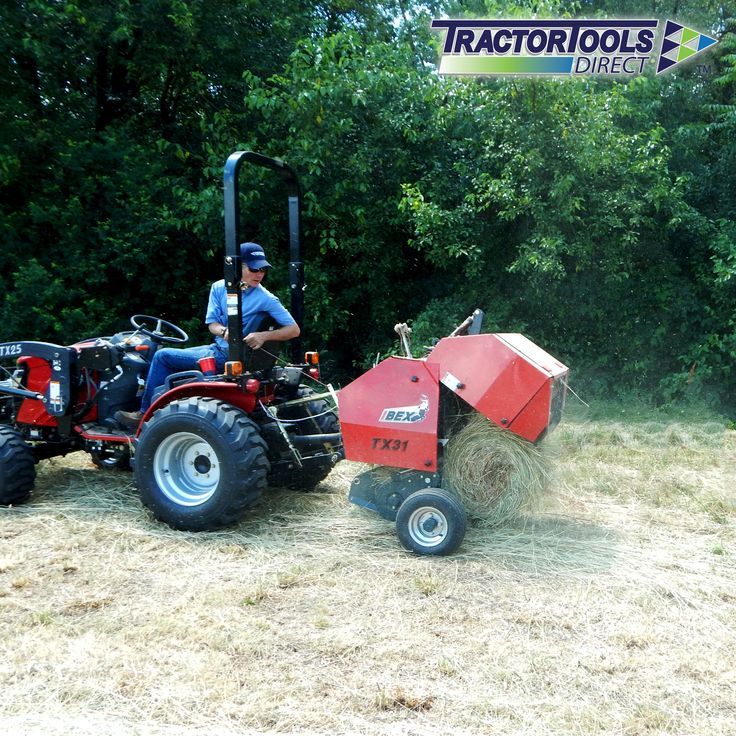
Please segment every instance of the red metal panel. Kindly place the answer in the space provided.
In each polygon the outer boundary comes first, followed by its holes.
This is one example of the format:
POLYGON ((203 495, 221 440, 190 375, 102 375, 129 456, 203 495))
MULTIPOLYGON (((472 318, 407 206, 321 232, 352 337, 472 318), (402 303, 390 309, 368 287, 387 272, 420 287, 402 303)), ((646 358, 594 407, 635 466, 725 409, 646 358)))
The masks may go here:
MULTIPOLYGON (((33 356, 21 356, 17 361, 19 365, 24 365, 28 368, 27 389, 45 395, 51 378, 51 365, 44 359, 33 356)), ((25 398, 21 404, 16 419, 17 423, 31 425, 50 426, 54 427, 58 425, 57 419, 48 413, 43 402, 37 399, 25 398)))
POLYGON ((549 424, 550 412, 551 382, 547 381, 539 390, 517 416, 509 426, 510 431, 532 442, 536 441, 549 424))
POLYGON ((506 427, 528 439, 535 440, 549 422, 551 390, 549 385, 558 376, 567 372, 567 368, 521 334, 485 334, 444 338, 434 348, 428 359, 439 364, 441 382, 481 413, 502 427, 506 427))
POLYGON ((553 357, 526 337, 518 333, 500 333, 495 336, 503 341, 534 364, 545 371, 551 376, 556 376, 564 374, 568 371, 567 367, 553 357))
POLYGON ((439 389, 438 365, 421 360, 393 357, 387 359, 342 389, 339 394, 340 420, 346 457, 351 460, 395 467, 434 471, 437 467, 437 436, 439 389))
POLYGON ((229 382, 212 381, 208 382, 197 381, 179 385, 159 397, 149 408, 143 417, 147 421, 156 410, 176 400, 193 396, 218 399, 233 405, 249 414, 254 410, 257 400, 254 394, 246 393, 236 384, 229 382))
POLYGON ((518 356, 514 356, 506 365, 496 381, 490 385, 476 405, 477 410, 502 427, 508 427, 514 420, 528 402, 531 396, 535 395, 548 379, 536 368, 518 356))
POLYGON ((545 382, 547 375, 523 357, 506 342, 494 334, 445 338, 438 343, 429 359, 440 364, 440 379, 459 396, 480 412, 500 426, 508 426, 522 409, 545 382))

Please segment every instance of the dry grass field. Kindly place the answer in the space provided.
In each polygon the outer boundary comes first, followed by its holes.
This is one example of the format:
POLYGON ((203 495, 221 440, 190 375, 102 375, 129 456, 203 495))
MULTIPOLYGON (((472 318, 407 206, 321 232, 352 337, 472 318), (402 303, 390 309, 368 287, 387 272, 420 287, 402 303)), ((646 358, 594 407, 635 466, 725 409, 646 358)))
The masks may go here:
POLYGON ((736 434, 717 422, 591 420, 581 416, 563 423, 549 441, 556 471, 548 496, 516 522, 496 529, 473 525, 457 555, 435 559, 413 557, 400 549, 391 524, 346 502, 347 487, 360 467, 342 462, 313 495, 274 492, 234 531, 197 535, 175 532, 154 522, 138 501, 130 473, 97 470, 82 453, 41 463, 34 500, 24 507, 0 510, 0 734, 226 735, 260 733, 343 734, 676 734, 704 736, 736 733, 736 434))

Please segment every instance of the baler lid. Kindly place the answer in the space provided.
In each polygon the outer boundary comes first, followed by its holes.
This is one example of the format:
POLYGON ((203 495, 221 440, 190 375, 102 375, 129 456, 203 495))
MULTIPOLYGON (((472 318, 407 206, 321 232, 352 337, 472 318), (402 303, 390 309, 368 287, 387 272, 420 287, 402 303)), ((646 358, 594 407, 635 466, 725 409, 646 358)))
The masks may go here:
POLYGON ((540 369, 544 371, 551 377, 556 377, 567 372, 568 368, 563 364, 523 335, 518 333, 497 333, 495 335, 515 351, 530 361, 540 369))

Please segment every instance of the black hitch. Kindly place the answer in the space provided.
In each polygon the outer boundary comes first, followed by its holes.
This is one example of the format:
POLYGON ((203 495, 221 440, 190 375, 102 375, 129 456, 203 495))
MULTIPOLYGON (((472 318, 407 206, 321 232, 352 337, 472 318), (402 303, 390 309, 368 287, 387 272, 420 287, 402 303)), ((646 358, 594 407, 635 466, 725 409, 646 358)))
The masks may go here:
POLYGON ((382 467, 378 467, 360 474, 353 479, 349 493, 349 499, 352 503, 377 512, 384 518, 390 521, 395 521, 397 512, 402 503, 414 492, 431 488, 441 488, 441 475, 437 473, 430 473, 407 469, 403 470, 382 467))

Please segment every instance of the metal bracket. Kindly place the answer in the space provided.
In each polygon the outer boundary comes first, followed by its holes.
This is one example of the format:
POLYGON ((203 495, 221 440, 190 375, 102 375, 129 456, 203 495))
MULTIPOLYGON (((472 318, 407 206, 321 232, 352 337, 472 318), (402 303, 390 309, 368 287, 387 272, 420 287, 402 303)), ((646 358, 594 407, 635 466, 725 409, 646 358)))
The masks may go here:
POLYGON ((273 412, 261 402, 259 402, 262 409, 270 418, 274 420, 291 453, 299 467, 303 467, 303 463, 301 455, 292 442, 285 428, 284 423, 280 420, 275 412, 273 412))

